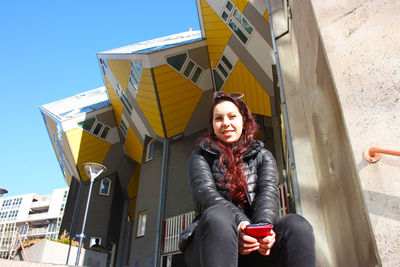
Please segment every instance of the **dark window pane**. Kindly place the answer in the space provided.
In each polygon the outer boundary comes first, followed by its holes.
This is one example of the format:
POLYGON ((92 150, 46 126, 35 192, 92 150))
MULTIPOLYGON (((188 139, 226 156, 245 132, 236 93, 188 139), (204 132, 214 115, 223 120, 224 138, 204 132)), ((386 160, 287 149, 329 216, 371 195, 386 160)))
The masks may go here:
POLYGON ((229 69, 232 70, 232 66, 233 67, 229 60, 224 56, 222 56, 222 60, 229 69))
POLYGON ((88 119, 82 122, 80 122, 79 121, 78 126, 87 131, 90 132, 91 129, 95 121, 95 120, 94 116, 93 118, 88 119))
POLYGON ((242 15, 238 10, 235 10, 234 15, 233 15, 237 20, 249 34, 251 34, 253 30, 253 28, 248 22, 242 15))
POLYGON ((221 64, 218 64, 217 68, 218 66, 218 68, 225 77, 226 79, 228 75, 228 74, 226 70, 225 70, 221 64))
POLYGON ((228 14, 224 11, 222 14, 222 18, 225 22, 227 20, 228 16, 228 14))
POLYGON ((109 195, 109 193, 110 181, 106 178, 101 181, 100 194, 105 195, 109 195))
POLYGON ((194 66, 194 63, 192 61, 188 61, 190 62, 188 63, 185 70, 183 74, 184 74, 184 76, 188 77, 190 74, 194 66))
POLYGON ((233 6, 233 5, 229 0, 226 5, 226 7, 230 12, 232 10, 233 6))
POLYGON ((229 23, 229 24, 230 27, 233 31, 244 44, 246 43, 248 39, 237 25, 231 20, 229 23))
POLYGON ((180 72, 181 69, 187 58, 187 54, 186 53, 182 53, 184 54, 181 54, 173 56, 167 58, 167 63, 173 67, 178 71, 180 72))
POLYGON ((192 77, 192 81, 195 83, 197 83, 199 77, 202 72, 202 69, 199 67, 198 66, 194 73, 192 77))
POLYGON ((216 90, 219 91, 221 90, 222 86, 224 83, 224 81, 216 70, 217 69, 213 69, 214 78, 215 86, 216 90))
POLYGON ((93 132, 94 135, 98 135, 99 131, 100 132, 102 125, 103 127, 102 123, 98 122, 93 132))
POLYGON ((110 129, 109 127, 105 126, 103 131, 101 135, 101 138, 106 138, 107 135, 110 129))

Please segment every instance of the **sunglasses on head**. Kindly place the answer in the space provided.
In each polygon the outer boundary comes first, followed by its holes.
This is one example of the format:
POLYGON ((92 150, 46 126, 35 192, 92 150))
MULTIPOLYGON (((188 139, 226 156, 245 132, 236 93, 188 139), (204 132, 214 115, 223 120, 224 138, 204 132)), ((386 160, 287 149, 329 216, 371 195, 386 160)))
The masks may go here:
POLYGON ((220 96, 225 96, 235 99, 239 99, 243 97, 244 95, 244 94, 236 92, 232 93, 229 94, 221 91, 216 91, 214 94, 214 98, 220 96))

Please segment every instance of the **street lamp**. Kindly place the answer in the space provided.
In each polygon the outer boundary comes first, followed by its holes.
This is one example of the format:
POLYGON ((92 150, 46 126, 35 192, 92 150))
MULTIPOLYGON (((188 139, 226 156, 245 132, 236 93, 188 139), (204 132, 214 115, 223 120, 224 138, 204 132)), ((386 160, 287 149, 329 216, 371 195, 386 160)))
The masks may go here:
POLYGON ((84 217, 81 234, 79 236, 80 238, 75 265, 76 266, 78 266, 79 262, 81 248, 84 237, 85 237, 84 232, 87 216, 90 200, 93 183, 96 178, 102 173, 106 171, 106 167, 101 164, 97 163, 90 162, 88 163, 84 163, 82 166, 86 174, 90 179, 90 185, 86 207, 84 217))
POLYGON ((0 188, 0 197, 7 193, 8 193, 8 191, 2 188, 0 188))

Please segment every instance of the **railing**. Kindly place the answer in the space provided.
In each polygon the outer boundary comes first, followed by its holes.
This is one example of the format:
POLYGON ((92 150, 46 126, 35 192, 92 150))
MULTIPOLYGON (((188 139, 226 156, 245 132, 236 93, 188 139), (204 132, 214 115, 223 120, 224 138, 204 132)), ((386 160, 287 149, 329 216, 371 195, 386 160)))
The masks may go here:
POLYGON ((391 155, 400 156, 400 150, 391 149, 378 147, 379 146, 371 146, 373 147, 369 147, 365 150, 364 155, 365 159, 369 162, 374 163, 380 160, 382 156, 381 154, 387 154, 391 155))
POLYGON ((168 253, 178 251, 179 235, 181 231, 191 224, 193 220, 195 215, 194 211, 187 213, 169 218, 164 221, 164 235, 162 253, 168 253))
POLYGON ((279 185, 280 199, 279 216, 280 217, 282 217, 288 213, 287 197, 288 195, 285 184, 281 184, 279 185))

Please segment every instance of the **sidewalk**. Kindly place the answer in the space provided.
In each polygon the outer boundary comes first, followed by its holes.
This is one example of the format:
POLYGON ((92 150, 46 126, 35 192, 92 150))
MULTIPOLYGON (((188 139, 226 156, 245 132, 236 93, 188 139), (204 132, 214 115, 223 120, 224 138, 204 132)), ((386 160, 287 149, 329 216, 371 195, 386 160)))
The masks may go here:
POLYGON ((32 262, 16 261, 10 260, 0 259, 0 266, 5 267, 57 267, 55 266, 59 267, 66 266, 64 267, 71 266, 72 265, 61 265, 57 264, 41 263, 32 262))

